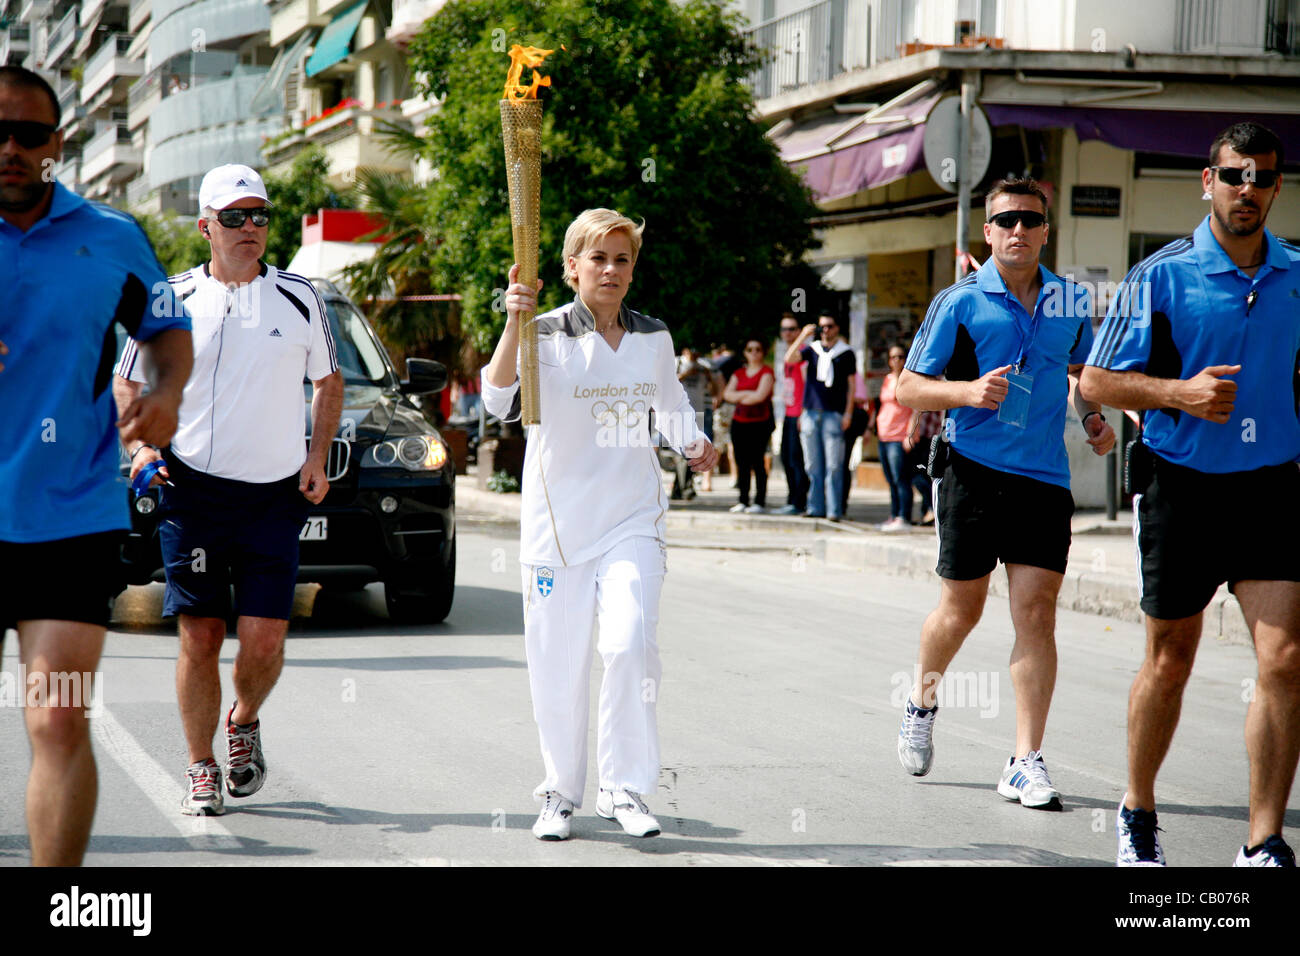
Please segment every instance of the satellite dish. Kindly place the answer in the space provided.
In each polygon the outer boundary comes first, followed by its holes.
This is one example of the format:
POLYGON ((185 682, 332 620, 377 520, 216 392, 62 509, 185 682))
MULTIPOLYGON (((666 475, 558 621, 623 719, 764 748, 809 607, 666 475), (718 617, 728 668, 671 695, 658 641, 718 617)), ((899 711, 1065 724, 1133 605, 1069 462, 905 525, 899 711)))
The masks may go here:
MULTIPOLYGON (((939 100, 932 108, 925 122, 923 149, 927 169, 939 188, 951 193, 958 192, 958 177, 961 112, 959 96, 950 96, 939 100)), ((985 112, 977 104, 973 104, 971 119, 972 135, 970 149, 972 186, 981 181, 987 172, 991 161, 992 137, 991 128, 985 112)))

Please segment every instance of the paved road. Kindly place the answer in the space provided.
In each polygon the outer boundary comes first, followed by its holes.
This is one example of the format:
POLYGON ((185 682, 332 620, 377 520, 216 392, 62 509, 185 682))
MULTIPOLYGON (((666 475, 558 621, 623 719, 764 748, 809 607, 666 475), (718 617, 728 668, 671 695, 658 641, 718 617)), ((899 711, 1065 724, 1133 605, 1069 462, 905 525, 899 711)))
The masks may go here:
MULTIPOLYGON (((960 675, 938 724, 936 769, 923 780, 904 775, 893 752, 898 719, 922 618, 937 597, 935 583, 826 567, 775 542, 757 552, 695 546, 688 535, 672 539, 661 629, 665 676, 660 705, 664 769, 652 804, 666 830, 660 838, 636 842, 592 813, 593 789, 567 844, 539 843, 528 832, 536 811, 529 794, 541 773, 523 656, 516 532, 507 522, 463 522, 456 606, 445 625, 393 631, 377 588, 344 595, 299 588, 301 618, 290 631, 284 675, 263 714, 270 782, 255 798, 229 802, 225 817, 196 821, 176 811, 185 759, 172 689, 175 636, 156 622, 160 586, 130 592, 124 607, 140 626, 110 633, 103 665, 103 714, 94 722, 102 795, 87 861, 91 865, 547 864, 680 865, 1108 865, 1114 856, 1113 817, 1123 789, 1125 698, 1143 646, 1140 625, 1069 612, 1059 616, 1060 679, 1044 753, 1066 803, 1062 814, 1029 811, 1000 799, 993 788, 1013 740, 1014 708, 1006 662, 1012 641, 1006 602, 991 597, 984 620, 953 665, 960 675)), ((1246 761, 1242 746, 1243 697, 1256 666, 1248 647, 1203 645, 1174 749, 1161 778, 1163 840, 1172 865, 1226 865, 1245 836, 1246 761)), ((28 862, 21 803, 27 753, 19 709, 0 707, 0 864, 28 862)), ((222 654, 228 702, 233 639, 222 654)), ((1300 804, 1293 795, 1287 825, 1300 826, 1300 804)), ((17 665, 12 639, 2 666, 12 674, 17 665)))

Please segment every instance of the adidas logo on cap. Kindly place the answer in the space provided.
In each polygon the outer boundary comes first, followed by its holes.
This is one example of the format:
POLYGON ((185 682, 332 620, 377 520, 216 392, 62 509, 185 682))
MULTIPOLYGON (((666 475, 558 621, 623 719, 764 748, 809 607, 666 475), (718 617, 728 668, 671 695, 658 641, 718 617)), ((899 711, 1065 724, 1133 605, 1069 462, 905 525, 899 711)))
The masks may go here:
POLYGON ((235 183, 235 187, 247 187, 247 182, 242 178, 235 183))

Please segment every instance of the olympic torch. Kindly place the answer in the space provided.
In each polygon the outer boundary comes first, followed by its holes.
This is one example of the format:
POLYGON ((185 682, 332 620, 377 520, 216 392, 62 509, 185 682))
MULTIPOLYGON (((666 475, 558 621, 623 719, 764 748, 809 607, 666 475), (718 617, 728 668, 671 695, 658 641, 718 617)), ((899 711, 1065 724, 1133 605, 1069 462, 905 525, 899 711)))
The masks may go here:
MULTIPOLYGON (((500 108, 511 214, 514 257, 518 267, 517 282, 536 288, 538 267, 540 215, 540 135, 542 115, 541 102, 537 97, 538 87, 550 85, 550 78, 539 76, 535 71, 552 51, 515 44, 510 50, 511 63, 500 108), (531 85, 524 87, 520 82, 524 66, 534 71, 531 85)), ((521 397, 521 421, 523 425, 540 424, 540 401, 537 327, 532 312, 520 316, 519 374, 521 397)))

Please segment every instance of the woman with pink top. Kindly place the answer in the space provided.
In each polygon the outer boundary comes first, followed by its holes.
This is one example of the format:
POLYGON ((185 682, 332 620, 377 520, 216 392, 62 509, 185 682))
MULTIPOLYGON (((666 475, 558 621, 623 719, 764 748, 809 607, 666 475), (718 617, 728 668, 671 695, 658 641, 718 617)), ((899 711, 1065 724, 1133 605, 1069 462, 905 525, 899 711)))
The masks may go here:
POLYGON ((910 477, 906 471, 906 455, 902 444, 908 435, 913 410, 898 403, 895 394, 898 378, 904 366, 906 351, 900 344, 889 347, 888 362, 890 370, 883 382, 880 398, 880 409, 877 416, 877 432, 882 466, 890 488, 891 518, 880 527, 883 532, 903 531, 911 524, 912 492, 910 477))

